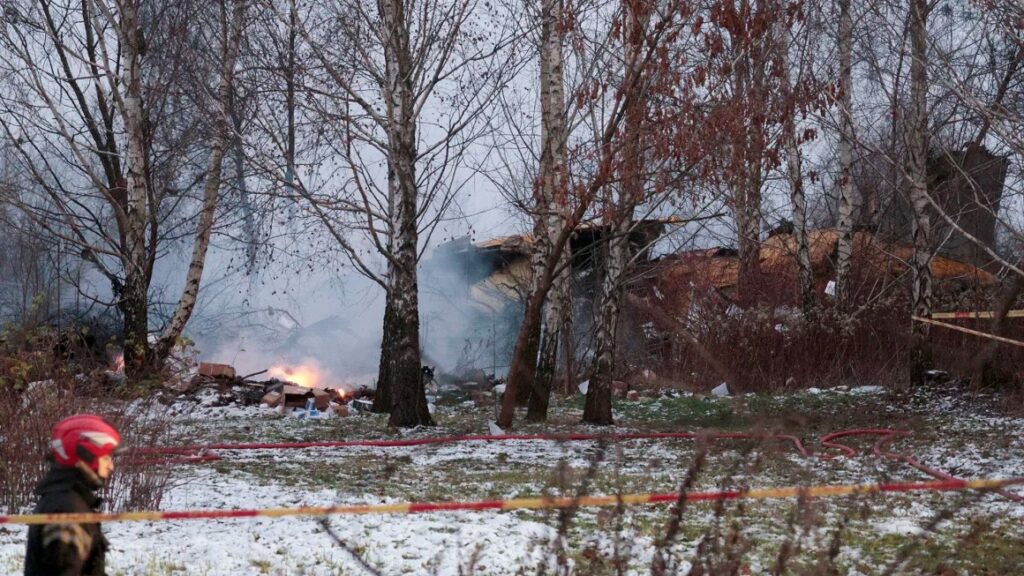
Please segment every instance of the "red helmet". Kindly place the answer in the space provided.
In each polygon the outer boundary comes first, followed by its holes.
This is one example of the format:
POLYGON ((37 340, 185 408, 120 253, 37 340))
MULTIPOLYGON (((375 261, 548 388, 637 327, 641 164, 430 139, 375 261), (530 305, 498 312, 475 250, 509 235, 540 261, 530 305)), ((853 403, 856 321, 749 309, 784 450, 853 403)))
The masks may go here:
POLYGON ((74 466, 81 461, 94 471, 97 471, 99 458, 113 454, 121 442, 121 436, 113 426, 99 416, 91 414, 80 414, 64 419, 55 425, 51 434, 51 451, 57 463, 66 466, 74 466))

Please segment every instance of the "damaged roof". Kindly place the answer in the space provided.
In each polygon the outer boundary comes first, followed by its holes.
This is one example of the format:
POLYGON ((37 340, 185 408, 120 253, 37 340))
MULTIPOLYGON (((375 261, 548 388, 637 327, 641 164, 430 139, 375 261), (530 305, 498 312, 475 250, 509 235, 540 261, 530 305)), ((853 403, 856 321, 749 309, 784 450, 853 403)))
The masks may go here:
MULTIPOLYGON (((738 282, 739 270, 738 255, 734 249, 702 249, 669 255, 661 259, 656 275, 660 282, 684 282, 720 290, 733 288, 738 282)), ((914 248, 904 244, 879 240, 870 231, 859 231, 854 234, 853 260, 857 269, 870 278, 893 278, 908 271, 908 263, 914 248)), ((796 261, 797 244, 794 235, 786 233, 774 235, 760 245, 760 266, 766 275, 783 279, 795 279, 798 271, 796 261)), ((834 277, 834 264, 839 234, 835 228, 808 231, 807 239, 812 270, 816 282, 823 284, 834 277)), ((934 256, 930 265, 935 282, 957 282, 985 286, 995 284, 998 280, 993 274, 965 262, 941 256, 934 256)))

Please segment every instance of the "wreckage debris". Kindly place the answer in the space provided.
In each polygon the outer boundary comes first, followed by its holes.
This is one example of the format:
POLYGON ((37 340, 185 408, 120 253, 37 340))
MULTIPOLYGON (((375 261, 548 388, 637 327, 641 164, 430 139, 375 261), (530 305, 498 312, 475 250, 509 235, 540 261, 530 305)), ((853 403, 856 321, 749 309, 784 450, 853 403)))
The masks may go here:
POLYGON ((484 390, 472 390, 470 393, 471 400, 476 407, 489 407, 493 405, 495 401, 495 395, 493 392, 484 390))
POLYGON ((232 405, 245 406, 261 406, 283 413, 290 410, 313 416, 319 414, 338 416, 346 416, 353 412, 361 412, 362 403, 372 406, 373 390, 363 386, 353 390, 340 386, 302 386, 295 382, 274 378, 267 380, 251 379, 269 371, 265 370, 239 377, 235 368, 231 365, 205 362, 199 364, 197 372, 185 386, 168 383, 167 388, 176 395, 200 402, 200 396, 206 396, 201 402, 206 406, 219 407, 232 405), (210 400, 210 389, 216 389, 216 399, 210 400), (360 407, 350 408, 348 404, 359 401, 360 407))
POLYGON ((468 392, 477 391, 491 391, 500 381, 492 374, 488 374, 484 370, 477 368, 464 368, 451 373, 441 372, 436 375, 436 380, 440 386, 440 390, 459 390, 468 392))
POLYGON ((625 398, 629 389, 629 385, 625 382, 618 380, 613 380, 611 386, 612 390, 612 394, 617 397, 625 398))
POLYGON ((200 362, 197 375, 215 379, 225 379, 232 380, 236 378, 236 372, 234 367, 226 364, 200 362))
POLYGON ((357 399, 352 400, 349 404, 350 409, 357 413, 371 413, 372 411, 373 404, 372 400, 364 399, 357 399))
POLYGON ((261 399, 261 403, 273 408, 283 403, 284 407, 299 408, 306 408, 309 399, 313 399, 313 405, 317 410, 326 411, 331 401, 333 390, 309 388, 282 382, 275 382, 269 386, 267 391, 261 399))

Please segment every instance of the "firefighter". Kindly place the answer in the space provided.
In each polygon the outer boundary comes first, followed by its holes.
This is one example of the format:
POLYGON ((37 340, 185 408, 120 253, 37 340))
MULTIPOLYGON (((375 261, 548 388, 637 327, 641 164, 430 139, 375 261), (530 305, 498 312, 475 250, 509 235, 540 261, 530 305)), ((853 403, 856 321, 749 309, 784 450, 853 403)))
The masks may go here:
MULTIPOLYGON (((53 428, 50 444, 52 467, 35 488, 39 500, 34 513, 88 513, 98 511, 102 502, 95 492, 102 488, 114 469, 113 457, 121 442, 120 433, 99 415, 82 414, 63 419, 53 428)), ((56 523, 31 526, 29 530, 24 576, 105 576, 105 553, 108 545, 99 524, 56 523)))

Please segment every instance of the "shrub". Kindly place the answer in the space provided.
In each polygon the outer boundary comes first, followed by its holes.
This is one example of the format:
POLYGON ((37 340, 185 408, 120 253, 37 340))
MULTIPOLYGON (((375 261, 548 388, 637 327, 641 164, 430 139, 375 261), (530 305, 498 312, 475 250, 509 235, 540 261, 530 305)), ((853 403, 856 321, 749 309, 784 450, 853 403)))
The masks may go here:
MULTIPOLYGON (((61 419, 76 413, 89 412, 99 414, 111 421, 121 432, 125 446, 142 446, 165 442, 171 432, 169 419, 159 405, 146 401, 118 398, 100 394, 95 387, 63 374, 54 374, 53 378, 18 387, 8 383, 0 386, 0 421, 5 423, 0 432, 0 508, 8 512, 24 511, 34 500, 33 488, 49 467, 49 437, 52 426, 61 419)), ((118 468, 105 492, 109 507, 116 510, 158 507, 169 478, 169 469, 165 466, 132 462, 124 457, 117 461, 118 468)))

